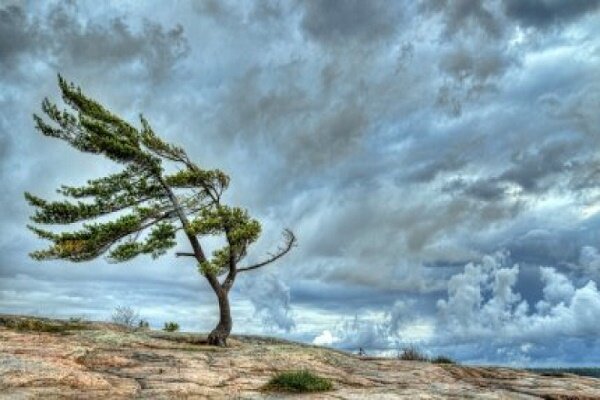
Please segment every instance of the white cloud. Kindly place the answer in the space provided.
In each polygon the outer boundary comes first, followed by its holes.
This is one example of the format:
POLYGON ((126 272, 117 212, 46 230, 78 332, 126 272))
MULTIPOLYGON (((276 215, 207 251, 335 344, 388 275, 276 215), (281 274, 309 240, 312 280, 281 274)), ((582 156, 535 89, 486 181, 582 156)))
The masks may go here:
POLYGON ((249 298, 254 307, 255 313, 262 321, 265 330, 274 329, 282 330, 288 332, 294 328, 295 324, 290 305, 290 288, 272 272, 260 273, 250 273, 246 276, 240 277, 240 291, 249 298))
POLYGON ((578 289, 568 276, 551 267, 539 267, 543 298, 533 308, 515 290, 519 275, 519 265, 508 266, 501 255, 486 256, 481 264, 471 263, 465 266, 463 272, 455 275, 450 279, 448 286, 448 297, 438 301, 438 323, 435 336, 431 344, 487 343, 489 348, 501 349, 515 357, 515 350, 519 348, 530 353, 535 346, 546 347, 545 357, 562 350, 553 343, 567 339, 575 339, 595 343, 600 332, 600 293, 594 281, 589 281, 578 289))
POLYGON ((330 346, 335 343, 339 342, 340 338, 337 337, 332 334, 330 330, 324 330, 320 335, 316 336, 312 342, 313 344, 323 346, 330 346))

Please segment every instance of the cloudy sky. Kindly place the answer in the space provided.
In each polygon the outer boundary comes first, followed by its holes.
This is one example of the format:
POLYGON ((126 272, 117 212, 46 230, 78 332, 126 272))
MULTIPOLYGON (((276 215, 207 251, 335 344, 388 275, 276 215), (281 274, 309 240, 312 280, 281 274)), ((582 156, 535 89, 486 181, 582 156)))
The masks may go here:
MULTIPOLYGON (((84 154, 36 132, 31 118, 45 96, 58 100, 57 72, 133 123, 142 112, 164 138, 184 146, 199 164, 227 171, 232 179, 227 201, 246 208, 263 223, 264 233, 249 258, 257 260, 276 245, 282 227, 292 228, 300 241, 293 253, 270 267, 240 277, 233 292, 234 333, 268 334, 356 351, 393 354, 405 344, 416 344, 430 354, 446 354, 465 362, 523 365, 596 365, 600 363, 600 43, 600 1, 537 0, 384 2, 374 1, 177 1, 167 8, 162 1, 108 1, 103 8, 90 1, 49 2, 0 0, 0 312, 107 319, 116 305, 134 306, 155 328, 172 319, 188 330, 210 330, 216 322, 216 299, 193 263, 170 254, 155 261, 143 257, 124 264, 110 264, 103 258, 90 263, 34 262, 26 254, 44 245, 25 228, 31 211, 23 197, 24 190, 52 198, 59 184, 77 184, 116 170, 110 162, 84 154)), ((181 239, 178 251, 188 250, 181 239)))

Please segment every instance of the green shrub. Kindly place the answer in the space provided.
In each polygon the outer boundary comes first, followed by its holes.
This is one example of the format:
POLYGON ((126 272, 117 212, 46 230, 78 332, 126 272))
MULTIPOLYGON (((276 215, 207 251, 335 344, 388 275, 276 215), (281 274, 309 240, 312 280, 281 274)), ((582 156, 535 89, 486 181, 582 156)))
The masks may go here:
POLYGON ((431 362, 437 364, 456 364, 456 361, 446 356, 441 355, 431 359, 431 362))
POLYGON ((138 328, 143 329, 149 329, 149 322, 141 318, 138 324, 138 328))
POLYGON ((333 386, 330 380, 325 378, 320 377, 307 370, 298 370, 279 373, 271 379, 265 387, 268 390, 296 392, 315 392, 332 390, 333 386))
POLYGON ((169 332, 174 332, 179 330, 179 324, 175 322, 169 321, 171 322, 165 322, 163 330, 169 332))
POLYGON ((404 347, 398 355, 399 360, 412 361, 425 361, 423 362, 429 361, 429 358, 424 354, 415 346, 411 345, 411 346, 404 347))

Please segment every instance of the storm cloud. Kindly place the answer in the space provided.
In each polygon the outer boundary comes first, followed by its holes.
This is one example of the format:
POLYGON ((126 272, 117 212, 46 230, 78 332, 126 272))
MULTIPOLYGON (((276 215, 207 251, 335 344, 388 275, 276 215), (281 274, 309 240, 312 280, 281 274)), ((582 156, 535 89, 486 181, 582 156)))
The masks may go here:
MULTIPOLYGON (((26 254, 42 245, 25 229, 30 212, 21 195, 25 190, 51 198, 60 184, 77 184, 116 170, 110 162, 81 154, 35 132, 31 117, 44 97, 58 99, 57 72, 81 86, 84 91, 135 124, 142 112, 161 136, 184 147, 200 165, 225 170, 232 178, 226 201, 246 208, 263 223, 263 235, 248 257, 257 261, 275 247, 282 227, 293 228, 300 246, 264 274, 243 276, 231 295, 236 332, 265 333, 357 351, 357 347, 392 354, 405 343, 418 343, 430 354, 443 352, 470 362, 574 364, 600 355, 596 330, 579 310, 587 303, 594 318, 598 299, 599 170, 600 124, 600 10, 597 1, 423 1, 405 4, 374 1, 180 1, 166 9, 160 1, 98 5, 88 1, 0 2, 0 159, 2 235, 0 241, 0 311, 107 319, 116 305, 132 305, 155 326, 176 319, 184 329, 211 329, 217 304, 193 265, 170 254, 156 261, 142 258, 123 265, 110 265, 101 259, 84 265, 33 262, 26 254), (500 329, 504 332, 497 340, 490 335, 500 329)), ((182 239, 177 250, 188 251, 182 239)))

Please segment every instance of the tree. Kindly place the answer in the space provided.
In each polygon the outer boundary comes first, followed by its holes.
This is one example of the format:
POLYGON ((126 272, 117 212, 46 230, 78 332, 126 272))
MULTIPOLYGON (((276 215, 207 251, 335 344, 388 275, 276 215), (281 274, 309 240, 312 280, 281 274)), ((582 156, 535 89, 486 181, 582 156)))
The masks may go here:
POLYGON ((228 295, 239 273, 255 270, 276 261, 290 251, 296 245, 296 238, 290 230, 284 230, 282 245, 265 260, 253 265, 240 266, 250 245, 258 239, 261 231, 261 224, 250 216, 245 209, 222 204, 222 196, 231 181, 223 171, 203 169, 192 162, 183 148, 166 142, 157 136, 146 119, 141 115, 141 128, 136 128, 84 94, 79 87, 67 82, 59 74, 58 81, 64 101, 70 108, 62 110, 45 98, 41 107, 47 118, 33 115, 37 128, 43 135, 65 141, 79 151, 106 157, 124 166, 120 172, 88 181, 84 186, 62 186, 56 191, 70 200, 49 201, 25 192, 25 198, 36 210, 31 219, 38 224, 77 225, 72 230, 58 233, 27 225, 39 237, 53 242, 48 248, 29 254, 36 260, 60 259, 75 262, 83 262, 105 255, 111 262, 125 262, 145 253, 157 258, 176 245, 176 233, 182 230, 193 251, 176 254, 196 259, 199 273, 205 277, 217 297, 220 313, 219 323, 207 338, 211 345, 224 346, 233 326, 228 295), (215 235, 224 236, 226 245, 207 256, 200 241, 203 237, 215 235))

